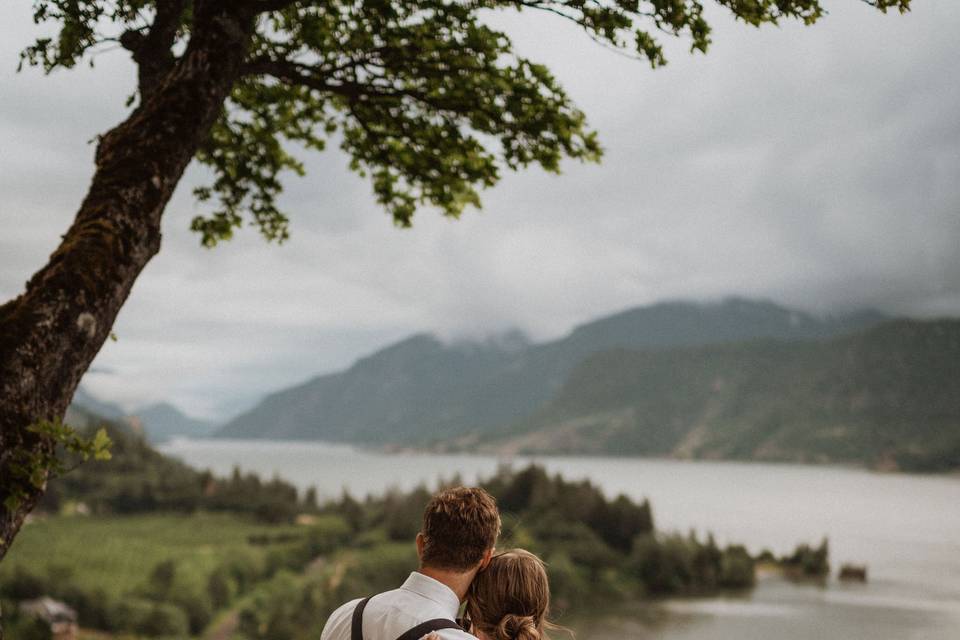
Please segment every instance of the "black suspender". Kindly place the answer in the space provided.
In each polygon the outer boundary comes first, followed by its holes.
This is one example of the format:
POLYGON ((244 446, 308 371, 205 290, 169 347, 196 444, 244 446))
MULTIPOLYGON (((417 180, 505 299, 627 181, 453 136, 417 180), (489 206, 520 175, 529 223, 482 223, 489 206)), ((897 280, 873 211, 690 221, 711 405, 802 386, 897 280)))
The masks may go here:
MULTIPOLYGON (((429 633, 443 629, 461 629, 461 627, 452 620, 439 618, 426 621, 414 627, 403 634, 395 640, 418 640, 429 633)), ((352 618, 351 631, 351 640, 364 640, 362 629, 362 620, 363 612, 370 598, 370 596, 360 601, 354 610, 352 618)))
POLYGON ((429 633, 443 629, 461 629, 461 627, 452 620, 439 618, 426 621, 409 630, 400 636, 397 640, 418 640, 429 633))
POLYGON ((356 607, 355 607, 352 618, 351 633, 351 640, 363 640, 362 625, 362 618, 363 612, 370 598, 370 596, 360 601, 356 607))

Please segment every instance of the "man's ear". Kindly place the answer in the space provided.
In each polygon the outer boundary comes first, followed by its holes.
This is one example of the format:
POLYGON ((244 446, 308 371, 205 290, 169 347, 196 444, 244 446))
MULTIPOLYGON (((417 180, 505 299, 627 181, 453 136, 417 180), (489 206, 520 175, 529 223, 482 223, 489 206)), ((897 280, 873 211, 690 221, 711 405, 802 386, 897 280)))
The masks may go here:
POLYGON ((419 532, 416 537, 416 544, 418 559, 422 562, 423 553, 425 542, 424 534, 421 532, 419 532))
POLYGON ((492 547, 485 552, 481 560, 479 567, 480 571, 484 570, 489 564, 495 551, 495 547, 492 547))

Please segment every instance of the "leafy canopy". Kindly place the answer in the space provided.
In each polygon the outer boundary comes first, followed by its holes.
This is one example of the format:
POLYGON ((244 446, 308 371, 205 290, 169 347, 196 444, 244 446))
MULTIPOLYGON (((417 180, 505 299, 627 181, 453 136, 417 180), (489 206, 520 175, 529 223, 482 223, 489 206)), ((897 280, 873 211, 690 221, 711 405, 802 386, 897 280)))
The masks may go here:
MULTIPOLYGON (((39 39, 22 53, 22 62, 45 69, 70 68, 114 42, 128 49, 141 69, 137 100, 147 101, 156 76, 173 67, 190 41, 194 3, 206 2, 257 15, 257 28, 245 65, 219 118, 196 157, 214 173, 212 183, 195 191, 197 198, 215 203, 212 215, 195 217, 191 225, 208 247, 230 237, 247 216, 268 240, 282 241, 288 237, 288 218, 277 206, 282 172, 304 173, 303 164, 288 151, 292 144, 320 151, 333 135, 350 158, 351 169, 370 177, 376 197, 400 226, 409 226, 418 206, 432 206, 449 216, 459 216, 466 205, 480 206, 478 189, 495 185, 504 167, 514 170, 534 163, 556 173, 564 156, 586 161, 598 161, 602 149, 584 117, 545 66, 517 55, 508 36, 484 23, 489 11, 539 11, 547 18, 572 21, 597 42, 646 61, 654 68, 667 63, 658 38, 664 35, 688 39, 692 51, 707 51, 711 30, 704 16, 703 0, 34 0, 34 21, 57 24, 56 37, 39 39)), ((825 14, 822 0, 712 0, 753 27, 792 18, 811 25, 825 14)), ((910 0, 860 0, 878 9, 908 11, 910 0)))

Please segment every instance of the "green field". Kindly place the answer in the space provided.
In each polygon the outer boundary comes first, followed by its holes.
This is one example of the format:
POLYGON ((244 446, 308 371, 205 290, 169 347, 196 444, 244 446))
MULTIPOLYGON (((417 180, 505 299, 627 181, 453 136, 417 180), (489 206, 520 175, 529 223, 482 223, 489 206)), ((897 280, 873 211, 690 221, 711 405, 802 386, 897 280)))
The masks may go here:
POLYGON ((173 514, 97 517, 69 516, 51 516, 25 525, 0 567, 0 583, 20 565, 36 573, 68 574, 70 580, 87 589, 102 589, 109 595, 120 596, 144 584, 155 566, 166 559, 176 562, 178 585, 202 588, 208 575, 223 562, 239 555, 248 561, 262 563, 270 546, 249 544, 250 536, 267 535, 275 539, 278 535, 303 533, 304 528, 293 525, 263 525, 237 515, 217 513, 213 514, 177 515, 173 514))

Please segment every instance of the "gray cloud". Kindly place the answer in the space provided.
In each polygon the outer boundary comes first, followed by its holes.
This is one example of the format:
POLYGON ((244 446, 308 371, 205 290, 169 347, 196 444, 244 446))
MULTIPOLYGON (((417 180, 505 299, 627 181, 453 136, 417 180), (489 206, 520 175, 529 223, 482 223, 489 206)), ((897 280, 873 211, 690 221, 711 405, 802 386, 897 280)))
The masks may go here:
MULTIPOLYGON (((709 299, 731 294, 768 297, 819 312, 873 305, 889 312, 923 316, 960 313, 960 90, 955 75, 960 5, 952 0, 927 0, 907 16, 881 15, 859 3, 833 3, 833 14, 811 29, 793 25, 755 30, 718 17, 714 47, 707 56, 689 56, 682 43, 670 43, 671 64, 658 72, 603 50, 563 23, 508 15, 491 18, 514 35, 522 54, 547 62, 597 126, 607 152, 602 166, 568 164, 560 177, 533 170, 508 176, 484 197, 484 209, 455 222, 421 211, 412 230, 396 230, 372 200, 369 184, 346 170, 346 159, 332 143, 326 153, 307 156, 308 178, 291 178, 283 201, 292 215, 294 237, 283 247, 266 246, 251 231, 215 251, 202 250, 186 228, 198 209, 188 192, 204 176, 192 169, 166 212, 163 250, 143 274, 116 325, 119 342, 106 344, 86 382, 95 393, 130 405, 165 398, 201 415, 221 416, 247 407, 259 394, 350 363, 355 357, 413 331, 430 330, 451 338, 480 335, 517 326, 538 338, 549 338, 602 313, 665 298, 709 299)), ((45 78, 33 71, 14 75, 17 48, 27 43, 28 7, 3 7, 0 43, 4 92, 0 104, 0 297, 15 295, 53 248, 71 219, 92 171, 90 138, 122 118, 133 75, 124 52, 101 56, 96 67, 45 78)))

